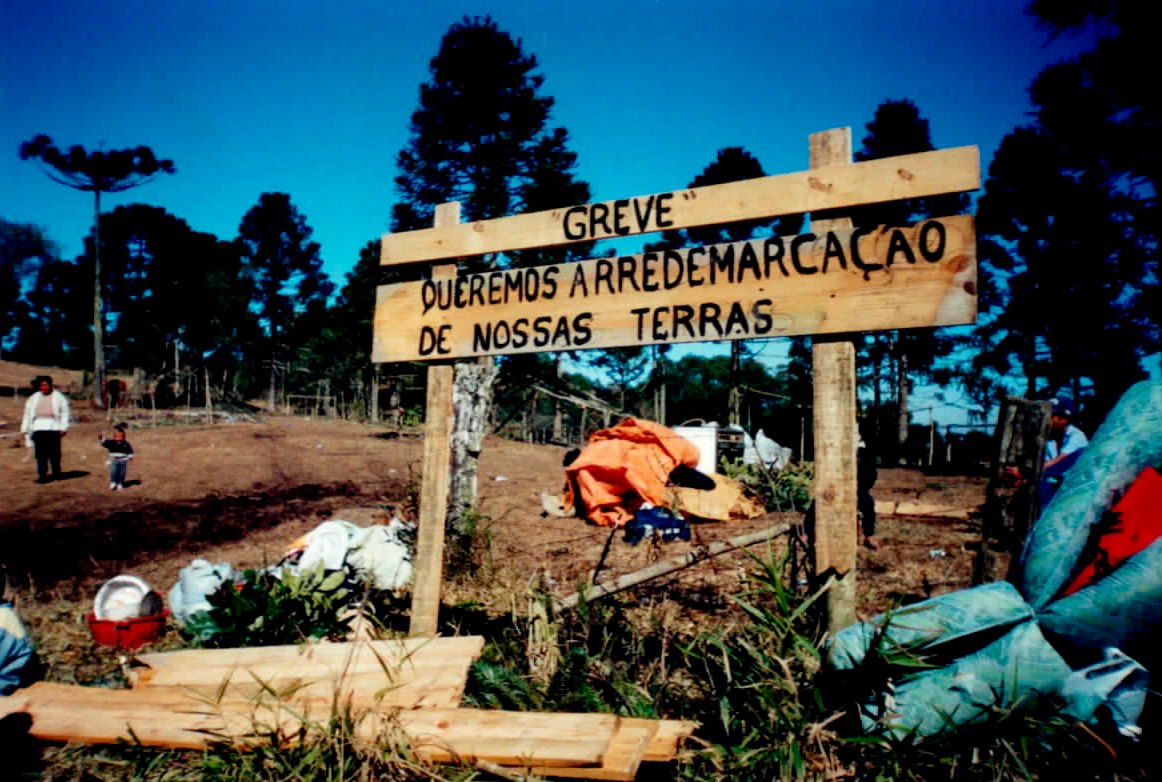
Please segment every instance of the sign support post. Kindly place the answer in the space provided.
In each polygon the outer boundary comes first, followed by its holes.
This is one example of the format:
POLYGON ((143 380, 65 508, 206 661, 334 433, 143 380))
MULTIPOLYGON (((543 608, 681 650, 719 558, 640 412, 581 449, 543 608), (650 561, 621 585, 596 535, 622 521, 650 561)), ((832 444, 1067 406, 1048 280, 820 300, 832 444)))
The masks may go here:
MULTIPOLYGON (((453 365, 446 363, 430 365, 427 371, 427 387, 416 556, 409 631, 410 637, 431 637, 437 634, 443 570, 446 513, 449 485, 453 412, 453 365)), ((434 227, 439 228, 460 222, 460 202, 449 202, 435 207, 434 227)), ((443 264, 433 267, 432 280, 456 278, 456 264, 443 264)))
MULTIPOLYGON (((813 375, 815 463, 814 489, 815 495, 815 573, 818 578, 835 577, 827 594, 828 632, 833 634, 855 622, 856 557, 858 541, 857 520, 855 359, 853 343, 847 338, 816 335, 813 341, 813 375)), ((847 127, 810 134, 809 139, 809 167, 813 169, 852 163, 851 129, 847 127)), ((852 229, 852 220, 846 217, 828 220, 812 220, 810 226, 812 233, 852 229)))

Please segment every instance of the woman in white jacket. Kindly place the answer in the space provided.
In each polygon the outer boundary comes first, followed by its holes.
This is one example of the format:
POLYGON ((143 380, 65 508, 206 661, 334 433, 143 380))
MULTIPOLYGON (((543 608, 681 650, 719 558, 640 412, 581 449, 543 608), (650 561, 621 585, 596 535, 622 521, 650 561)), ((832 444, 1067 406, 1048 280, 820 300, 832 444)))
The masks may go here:
POLYGON ((32 384, 37 390, 29 398, 25 406, 21 431, 30 436, 35 448, 39 483, 49 483, 49 465, 53 479, 61 476, 61 439, 66 435, 69 425, 69 406, 67 398, 60 392, 54 389, 51 378, 47 376, 40 376, 32 384))

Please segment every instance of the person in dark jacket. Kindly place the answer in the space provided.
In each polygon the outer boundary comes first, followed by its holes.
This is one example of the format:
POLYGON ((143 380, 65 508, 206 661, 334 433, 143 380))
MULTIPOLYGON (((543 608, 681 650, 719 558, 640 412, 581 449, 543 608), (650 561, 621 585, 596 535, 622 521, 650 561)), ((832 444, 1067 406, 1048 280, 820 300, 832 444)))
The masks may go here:
POLYGON ((875 501, 870 492, 878 478, 877 458, 869 443, 870 439, 870 429, 861 421, 857 452, 857 510, 860 518, 864 545, 869 549, 876 550, 882 546, 876 537, 876 522, 875 501))
POLYGON ((102 446, 109 452, 110 480, 110 490, 118 490, 123 489, 129 460, 133 459, 133 450, 126 438, 126 425, 122 423, 116 426, 112 439, 105 439, 103 433, 97 434, 102 446))

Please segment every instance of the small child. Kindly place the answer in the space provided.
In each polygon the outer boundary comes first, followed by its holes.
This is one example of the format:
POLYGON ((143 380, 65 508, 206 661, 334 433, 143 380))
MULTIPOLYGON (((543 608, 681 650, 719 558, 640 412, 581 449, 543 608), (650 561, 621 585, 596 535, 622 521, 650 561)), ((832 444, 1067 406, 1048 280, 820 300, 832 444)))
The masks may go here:
POLYGON ((110 457, 108 463, 110 467, 110 490, 116 490, 123 489, 129 460, 133 458, 133 449, 126 439, 126 423, 116 424, 113 439, 104 439, 104 432, 97 434, 102 446, 109 451, 110 457))

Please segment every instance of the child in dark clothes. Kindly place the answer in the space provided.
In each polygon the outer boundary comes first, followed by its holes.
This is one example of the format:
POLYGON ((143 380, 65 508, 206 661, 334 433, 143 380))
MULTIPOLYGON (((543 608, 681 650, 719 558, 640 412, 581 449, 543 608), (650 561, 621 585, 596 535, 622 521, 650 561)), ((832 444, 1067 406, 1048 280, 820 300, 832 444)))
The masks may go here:
POLYGON ((102 446, 109 452, 110 480, 110 490, 116 490, 123 489, 129 460, 133 458, 133 449, 126 439, 126 425, 124 423, 116 425, 112 439, 105 439, 103 433, 97 434, 102 446))

